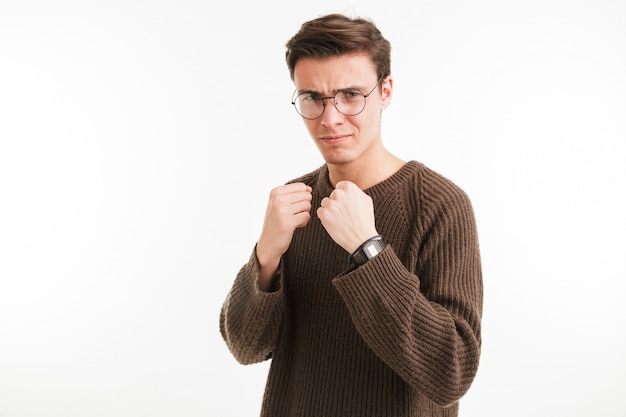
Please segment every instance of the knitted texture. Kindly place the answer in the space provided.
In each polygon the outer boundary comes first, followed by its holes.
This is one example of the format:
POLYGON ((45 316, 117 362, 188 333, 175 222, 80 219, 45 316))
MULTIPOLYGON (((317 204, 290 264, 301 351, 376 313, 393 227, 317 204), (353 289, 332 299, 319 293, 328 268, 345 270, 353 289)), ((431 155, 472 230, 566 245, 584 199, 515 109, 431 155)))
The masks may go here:
POLYGON ((298 179, 313 188, 313 214, 307 226, 296 231, 289 249, 282 258, 272 292, 261 292, 258 287, 259 266, 254 250, 248 263, 241 268, 223 305, 220 317, 220 331, 234 357, 244 365, 272 359, 261 411, 262 417, 361 417, 458 416, 458 401, 470 387, 478 368, 481 341, 480 326, 482 311, 482 278, 477 234, 473 211, 467 195, 450 181, 416 161, 410 161, 389 178, 364 191, 372 197, 377 229, 388 245, 381 253, 359 268, 350 266, 347 253, 331 239, 314 213, 322 199, 332 192, 326 165, 298 179))

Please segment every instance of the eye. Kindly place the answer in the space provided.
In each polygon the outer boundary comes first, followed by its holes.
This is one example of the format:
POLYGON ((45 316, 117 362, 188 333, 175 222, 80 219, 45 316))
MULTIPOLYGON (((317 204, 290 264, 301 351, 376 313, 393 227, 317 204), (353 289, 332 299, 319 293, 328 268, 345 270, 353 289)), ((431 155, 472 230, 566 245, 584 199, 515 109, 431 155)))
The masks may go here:
POLYGON ((359 100, 363 95, 360 91, 354 90, 342 90, 338 93, 342 98, 342 99, 346 101, 350 101, 359 100))
POLYGON ((319 101, 321 97, 320 96, 319 94, 315 93, 304 93, 300 95, 299 94, 298 100, 302 102, 310 102, 319 101))

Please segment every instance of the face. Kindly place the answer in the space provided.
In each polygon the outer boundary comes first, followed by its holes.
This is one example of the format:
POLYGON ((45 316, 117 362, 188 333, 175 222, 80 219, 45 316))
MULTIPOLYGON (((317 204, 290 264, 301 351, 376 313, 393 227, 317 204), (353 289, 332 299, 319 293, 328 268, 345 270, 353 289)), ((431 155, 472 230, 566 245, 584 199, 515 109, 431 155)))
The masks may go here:
POLYGON ((322 59, 300 59, 296 64, 294 72, 294 81, 298 92, 310 92, 319 97, 329 97, 344 89, 357 90, 365 94, 371 93, 366 99, 366 105, 362 112, 353 116, 347 116, 338 111, 331 99, 325 100, 325 108, 321 117, 312 120, 302 119, 326 162, 330 165, 342 165, 354 163, 375 163, 377 155, 381 154, 382 147, 381 136, 381 111, 391 103, 392 81, 390 75, 379 83, 382 88, 374 88, 379 78, 373 63, 367 54, 357 55, 345 55, 322 59))

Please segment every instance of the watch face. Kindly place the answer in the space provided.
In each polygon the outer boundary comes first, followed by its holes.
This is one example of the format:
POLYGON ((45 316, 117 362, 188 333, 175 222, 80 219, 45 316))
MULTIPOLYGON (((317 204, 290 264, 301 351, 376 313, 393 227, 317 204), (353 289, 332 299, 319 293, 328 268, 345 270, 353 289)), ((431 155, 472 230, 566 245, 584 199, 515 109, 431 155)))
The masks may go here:
POLYGON ((362 247, 357 250, 355 254, 351 257, 351 261, 357 266, 365 264, 368 260, 373 258, 377 255, 382 252, 385 247, 385 243, 380 239, 375 240, 364 243, 362 247))
POLYGON ((380 252, 378 246, 373 243, 372 244, 368 244, 364 249, 364 251, 369 259, 373 258, 375 256, 380 252))

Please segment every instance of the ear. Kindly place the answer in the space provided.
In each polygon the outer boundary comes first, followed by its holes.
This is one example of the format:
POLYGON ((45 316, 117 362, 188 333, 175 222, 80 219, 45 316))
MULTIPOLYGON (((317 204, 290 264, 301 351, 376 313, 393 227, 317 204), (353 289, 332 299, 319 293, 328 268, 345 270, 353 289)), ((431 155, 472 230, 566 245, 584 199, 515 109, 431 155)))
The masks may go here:
POLYGON ((388 75, 381 83, 381 103, 383 109, 388 107, 391 102, 392 95, 393 91, 393 79, 391 75, 388 75))

